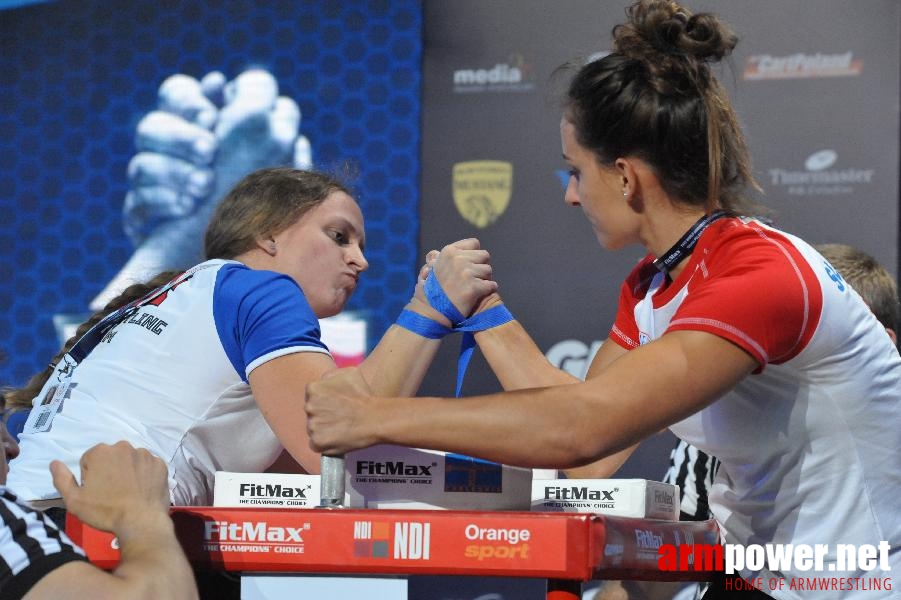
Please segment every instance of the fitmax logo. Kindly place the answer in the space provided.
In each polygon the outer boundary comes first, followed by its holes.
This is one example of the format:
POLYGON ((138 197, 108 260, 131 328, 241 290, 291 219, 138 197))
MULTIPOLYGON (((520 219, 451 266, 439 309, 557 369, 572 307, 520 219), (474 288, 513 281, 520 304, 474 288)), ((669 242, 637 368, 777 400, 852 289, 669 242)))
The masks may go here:
POLYGON ((209 542, 284 542, 303 543, 302 531, 310 527, 306 524, 301 527, 287 527, 269 526, 267 522, 248 522, 236 523, 225 521, 205 522, 205 530, 204 541, 209 542))
POLYGON ((663 544, 663 536, 648 530, 635 529, 636 542, 639 548, 650 549, 656 550, 663 544))
POLYGON ((544 497, 547 500, 584 500, 615 501, 613 494, 616 490, 597 490, 586 487, 568 486, 570 487, 546 486, 544 497))
POLYGON ((387 461, 383 462, 369 461, 358 461, 356 464, 356 475, 398 475, 416 477, 432 477, 431 469, 436 465, 408 464, 402 461, 387 461))
POLYGON ((280 484, 261 484, 241 483, 239 490, 239 496, 264 497, 301 498, 306 499, 305 492, 309 490, 310 486, 305 488, 284 486, 280 484))

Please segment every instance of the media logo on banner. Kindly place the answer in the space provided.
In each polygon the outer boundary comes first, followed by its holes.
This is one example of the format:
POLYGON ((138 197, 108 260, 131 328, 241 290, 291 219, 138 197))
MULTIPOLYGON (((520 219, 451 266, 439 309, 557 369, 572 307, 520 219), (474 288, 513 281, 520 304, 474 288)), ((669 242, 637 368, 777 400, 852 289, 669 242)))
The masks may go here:
POLYGON ((453 73, 453 93, 515 92, 529 92, 535 89, 532 63, 526 62, 522 54, 513 54, 504 62, 499 62, 490 67, 466 68, 457 69, 453 73))
POLYGON ((856 186, 872 184, 875 169, 843 168, 836 168, 839 158, 838 152, 831 149, 822 149, 807 156, 802 169, 769 168, 767 172, 772 186, 794 196, 836 196, 854 194, 856 186))
POLYGON ((509 203, 512 191, 513 166, 510 162, 491 160, 459 162, 453 166, 452 177, 452 189, 455 205, 460 215, 470 223, 481 229, 493 224, 505 211, 509 203))
POLYGON ((430 560, 430 545, 431 523, 425 522, 402 522, 354 521, 354 556, 360 558, 391 558, 399 560, 430 560))
POLYGON ((844 53, 834 54, 817 53, 813 54, 797 53, 785 56, 774 56, 767 54, 752 55, 747 58, 743 75, 744 80, 763 80, 813 78, 855 76, 860 75, 863 67, 863 59, 854 59, 853 52, 849 51, 844 53))

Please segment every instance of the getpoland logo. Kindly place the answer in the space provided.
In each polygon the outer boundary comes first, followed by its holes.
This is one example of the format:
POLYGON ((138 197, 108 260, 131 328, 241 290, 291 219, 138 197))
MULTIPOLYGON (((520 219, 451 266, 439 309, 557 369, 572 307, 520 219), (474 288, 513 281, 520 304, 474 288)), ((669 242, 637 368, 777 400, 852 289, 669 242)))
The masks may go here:
POLYGON ((743 75, 744 80, 762 80, 856 76, 861 73, 864 62, 860 59, 855 59, 852 52, 848 51, 844 53, 831 54, 817 53, 813 54, 797 53, 785 56, 775 56, 767 54, 753 55, 748 57, 743 75))

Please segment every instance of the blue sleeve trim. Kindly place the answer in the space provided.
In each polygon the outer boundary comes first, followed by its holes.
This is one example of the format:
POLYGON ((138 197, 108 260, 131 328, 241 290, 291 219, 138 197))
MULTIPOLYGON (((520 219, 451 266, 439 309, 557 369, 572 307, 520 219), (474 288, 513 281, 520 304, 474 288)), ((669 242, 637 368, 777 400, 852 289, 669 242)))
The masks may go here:
POLYGON ((241 264, 230 264, 222 267, 217 274, 213 297, 213 312, 216 328, 227 356, 242 380, 247 381, 248 367, 262 356, 291 348, 312 349, 328 352, 328 348, 321 342, 319 323, 299 286, 287 276, 269 271, 251 269, 241 264))

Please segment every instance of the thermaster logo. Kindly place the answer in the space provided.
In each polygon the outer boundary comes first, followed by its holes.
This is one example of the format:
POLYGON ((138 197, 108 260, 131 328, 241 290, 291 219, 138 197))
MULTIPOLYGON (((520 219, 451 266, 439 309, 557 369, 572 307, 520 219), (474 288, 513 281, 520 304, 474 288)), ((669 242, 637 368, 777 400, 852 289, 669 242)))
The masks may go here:
POLYGON ((531 91, 536 87, 533 79, 532 66, 519 54, 513 54, 504 62, 500 62, 488 68, 466 68, 455 70, 453 74, 453 93, 513 92, 526 92, 531 91))
POLYGON ((744 80, 758 80, 781 79, 836 77, 860 75, 864 62, 860 59, 854 59, 852 51, 836 54, 825 54, 821 53, 811 54, 798 53, 786 56, 774 56, 767 54, 748 56, 743 76, 744 80))
POLYGON ((304 534, 311 529, 309 523, 304 523, 299 527, 271 526, 267 521, 243 521, 239 522, 223 521, 204 522, 204 550, 215 552, 267 552, 300 554, 304 552, 304 534))
POLYGON ((839 158, 838 152, 831 149, 824 149, 813 153, 804 161, 804 170, 791 170, 780 168, 770 168, 768 172, 771 186, 785 190, 788 194, 798 196, 826 196, 849 195, 855 192, 855 186, 872 183, 874 169, 844 168, 835 168, 839 158))
POLYGON ((393 523, 393 543, 390 535, 392 523, 386 522, 355 521, 354 526, 354 556, 364 558, 392 558, 400 560, 430 560, 430 540, 431 524, 420 522, 399 522, 393 523))
POLYGON ((453 166, 452 179, 452 187, 454 202, 459 214, 469 222, 479 228, 484 228, 492 224, 501 216, 508 206, 512 190, 513 164, 508 162, 491 160, 459 162, 453 166))

